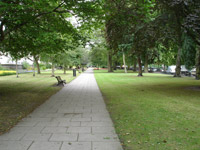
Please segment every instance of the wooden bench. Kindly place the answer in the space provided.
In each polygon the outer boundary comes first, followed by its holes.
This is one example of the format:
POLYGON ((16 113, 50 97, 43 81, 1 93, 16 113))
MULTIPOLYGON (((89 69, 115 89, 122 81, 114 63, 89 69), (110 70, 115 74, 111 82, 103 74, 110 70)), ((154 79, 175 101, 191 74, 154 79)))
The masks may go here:
POLYGON ((62 84, 62 85, 66 84, 66 80, 62 80, 60 76, 56 76, 55 78, 56 78, 58 82, 57 86, 58 85, 62 84))

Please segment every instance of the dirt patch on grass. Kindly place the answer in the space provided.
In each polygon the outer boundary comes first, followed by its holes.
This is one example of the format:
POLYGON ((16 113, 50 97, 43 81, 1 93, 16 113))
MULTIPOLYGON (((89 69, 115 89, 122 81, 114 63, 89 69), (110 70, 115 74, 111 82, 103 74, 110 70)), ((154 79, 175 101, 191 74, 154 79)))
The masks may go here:
POLYGON ((188 90, 200 91, 200 86, 192 86, 190 87, 185 88, 188 90))

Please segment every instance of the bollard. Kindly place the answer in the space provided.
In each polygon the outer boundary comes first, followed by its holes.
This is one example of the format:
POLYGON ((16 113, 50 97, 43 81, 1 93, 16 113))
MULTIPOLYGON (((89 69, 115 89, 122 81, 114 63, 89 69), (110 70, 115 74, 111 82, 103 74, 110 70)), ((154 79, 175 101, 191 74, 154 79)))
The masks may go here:
POLYGON ((73 69, 73 76, 76 77, 76 69, 73 69))

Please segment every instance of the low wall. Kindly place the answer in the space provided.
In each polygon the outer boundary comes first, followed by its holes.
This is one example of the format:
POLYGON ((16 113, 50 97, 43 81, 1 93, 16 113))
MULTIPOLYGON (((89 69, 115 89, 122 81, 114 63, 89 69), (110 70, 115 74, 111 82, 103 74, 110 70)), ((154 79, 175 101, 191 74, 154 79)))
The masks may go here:
MULTIPOLYGON (((16 65, 14 64, 1 64, 2 67, 13 70, 16 70, 16 65)), ((18 69, 23 69, 23 66, 20 64, 18 64, 18 69)))

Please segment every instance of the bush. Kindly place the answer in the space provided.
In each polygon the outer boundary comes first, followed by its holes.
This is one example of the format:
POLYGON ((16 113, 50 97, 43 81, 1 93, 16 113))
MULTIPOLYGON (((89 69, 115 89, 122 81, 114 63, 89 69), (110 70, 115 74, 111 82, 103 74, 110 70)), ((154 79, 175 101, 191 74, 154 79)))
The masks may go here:
POLYGON ((16 71, 0 71, 0 76, 4 76, 17 74, 16 73, 16 71))
POLYGON ((30 65, 27 61, 23 61, 22 66, 23 64, 23 69, 29 70, 31 66, 30 65))
POLYGON ((46 70, 46 68, 47 68, 45 64, 40 64, 40 69, 42 70, 46 70))
POLYGON ((0 70, 5 70, 5 69, 1 64, 0 66, 0 70))

